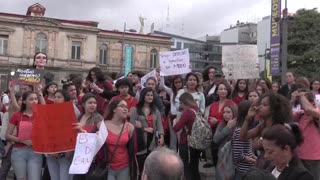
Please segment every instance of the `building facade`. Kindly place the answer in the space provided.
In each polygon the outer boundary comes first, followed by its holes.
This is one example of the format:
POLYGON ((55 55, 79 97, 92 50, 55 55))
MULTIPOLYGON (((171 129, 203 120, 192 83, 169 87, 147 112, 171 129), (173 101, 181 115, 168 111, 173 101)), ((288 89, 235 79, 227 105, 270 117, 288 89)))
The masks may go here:
POLYGON ((78 21, 45 17, 45 8, 37 3, 28 8, 26 15, 4 13, 0 13, 0 89, 7 89, 7 84, 10 77, 10 72, 15 70, 16 68, 31 67, 33 63, 33 57, 36 52, 43 52, 47 54, 47 65, 46 70, 55 74, 55 79, 57 82, 64 78, 71 73, 87 75, 89 69, 96 66, 100 67, 105 73, 116 73, 123 72, 126 57, 125 50, 128 46, 132 47, 132 51, 130 56, 132 61, 132 70, 139 70, 147 72, 159 66, 159 51, 170 51, 171 41, 170 37, 123 32, 104 30, 98 28, 98 22, 90 21, 78 21))
POLYGON ((257 44, 259 59, 260 67, 260 71, 266 70, 265 69, 266 64, 265 58, 265 54, 268 49, 270 49, 271 33, 271 21, 270 16, 265 16, 267 17, 262 18, 262 20, 258 22, 257 27, 257 44))
POLYGON ((155 31, 154 30, 153 35, 158 35, 171 37, 171 50, 179 50, 188 48, 189 50, 190 58, 190 62, 192 66, 192 70, 201 72, 208 66, 220 66, 221 64, 221 59, 222 49, 218 41, 218 43, 207 36, 205 41, 190 38, 181 36, 168 33, 159 31, 155 31))
POLYGON ((238 21, 236 25, 224 30, 221 34, 221 38, 220 40, 221 44, 226 45, 246 44, 256 44, 257 42, 257 24, 255 23, 241 23, 238 21))

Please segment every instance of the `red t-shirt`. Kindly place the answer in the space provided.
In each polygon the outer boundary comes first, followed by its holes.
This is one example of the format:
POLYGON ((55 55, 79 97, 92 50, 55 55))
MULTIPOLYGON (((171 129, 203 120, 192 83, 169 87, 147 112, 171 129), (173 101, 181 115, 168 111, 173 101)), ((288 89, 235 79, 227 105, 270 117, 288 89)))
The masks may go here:
POLYGON ((111 100, 112 101, 116 99, 122 99, 126 101, 126 102, 129 110, 129 112, 132 107, 136 107, 136 106, 138 102, 138 100, 134 97, 130 96, 129 98, 125 99, 123 96, 119 95, 118 96, 114 96, 111 100))
POLYGON ((243 101, 246 100, 247 96, 245 95, 244 94, 241 98, 239 95, 237 95, 231 99, 235 102, 234 103, 238 105, 239 104, 243 101))
POLYGON ((51 100, 47 97, 45 97, 45 100, 46 104, 54 104, 54 101, 51 100))
MULTIPOLYGON (((219 109, 219 101, 215 101, 217 102, 212 103, 209 110, 209 116, 208 120, 211 117, 216 118, 218 122, 214 125, 210 123, 210 120, 209 123, 211 126, 213 133, 214 135, 215 131, 215 130, 218 125, 223 119, 223 107, 220 112, 219 109)), ((224 106, 230 104, 234 104, 234 102, 233 101, 228 99, 228 100, 225 101, 224 106)))
MULTIPOLYGON (((196 114, 190 109, 183 111, 179 120, 173 127, 173 130, 176 132, 181 131, 179 130, 183 129, 180 136, 180 144, 187 144, 187 136, 191 134, 192 127, 195 119, 196 118, 196 114), (185 128, 185 126, 188 130, 188 133, 185 128)), ((193 107, 193 108, 196 112, 200 110, 199 109, 198 107, 193 107)))
MULTIPOLYGON (((33 117, 29 117, 29 116, 21 112, 18 112, 14 113, 10 119, 9 123, 15 126, 16 126, 17 132, 17 137, 19 137, 20 126, 20 122, 23 121, 27 121, 31 122, 33 121, 33 117)), ((15 143, 14 146, 15 147, 17 148, 26 147, 26 145, 19 143, 15 143)), ((21 130, 22 132, 22 129, 21 130)))

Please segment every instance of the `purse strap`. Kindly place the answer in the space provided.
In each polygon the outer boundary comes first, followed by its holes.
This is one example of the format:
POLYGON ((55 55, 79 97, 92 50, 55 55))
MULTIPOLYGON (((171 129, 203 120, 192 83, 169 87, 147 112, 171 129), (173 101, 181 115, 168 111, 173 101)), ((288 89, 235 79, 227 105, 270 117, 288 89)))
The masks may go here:
MULTIPOLYGON (((117 139, 115 147, 111 155, 111 156, 110 160, 106 161, 109 162, 107 163, 112 162, 113 159, 116 151, 118 147, 120 139, 122 135, 124 128, 124 127, 126 123, 124 123, 121 130, 119 135, 117 139)), ((107 153, 107 151, 104 152, 107 153)))

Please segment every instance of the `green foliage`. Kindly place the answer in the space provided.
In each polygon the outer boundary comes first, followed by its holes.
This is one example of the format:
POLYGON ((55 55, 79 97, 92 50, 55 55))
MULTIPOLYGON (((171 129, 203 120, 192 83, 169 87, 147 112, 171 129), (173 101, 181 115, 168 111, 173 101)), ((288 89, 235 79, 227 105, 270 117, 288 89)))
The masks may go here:
POLYGON ((302 9, 298 10, 295 16, 289 19, 288 24, 288 68, 293 71, 300 76, 305 76, 311 78, 319 76, 320 72, 320 14, 316 8, 310 10, 302 9))

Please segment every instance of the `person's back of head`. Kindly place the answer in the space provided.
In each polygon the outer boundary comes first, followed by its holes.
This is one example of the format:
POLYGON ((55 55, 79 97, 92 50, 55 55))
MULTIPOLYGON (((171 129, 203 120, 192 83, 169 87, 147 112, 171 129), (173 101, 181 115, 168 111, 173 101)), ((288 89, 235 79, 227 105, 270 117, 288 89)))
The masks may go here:
POLYGON ((277 180, 272 174, 267 172, 260 169, 253 169, 251 170, 245 174, 242 178, 242 180, 277 180))
POLYGON ((161 147, 163 148, 158 148, 156 149, 152 152, 150 154, 147 158, 144 165, 144 170, 142 174, 142 180, 182 180, 184 176, 184 171, 183 164, 180 158, 177 154, 177 153, 167 148, 161 147))

